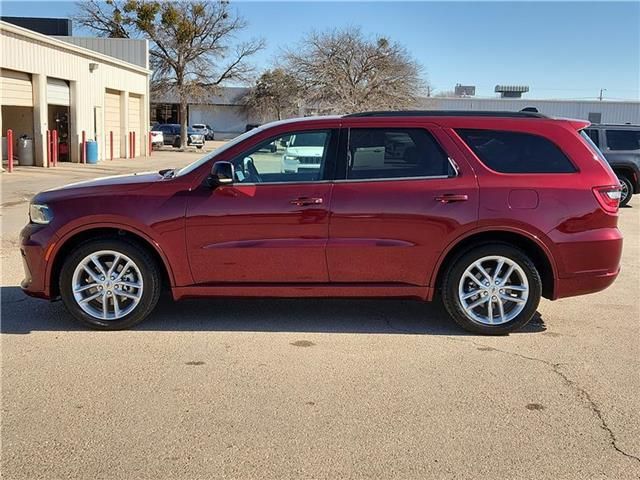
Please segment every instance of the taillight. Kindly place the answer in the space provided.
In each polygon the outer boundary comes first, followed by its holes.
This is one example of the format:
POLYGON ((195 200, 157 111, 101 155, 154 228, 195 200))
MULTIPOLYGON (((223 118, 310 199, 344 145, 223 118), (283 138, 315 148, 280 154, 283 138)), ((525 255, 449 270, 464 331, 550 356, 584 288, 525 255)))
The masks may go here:
POLYGON ((605 211, 612 213, 616 213, 618 210, 619 204, 621 197, 621 189, 620 185, 610 185, 608 186, 594 187, 593 191, 598 201, 605 211))

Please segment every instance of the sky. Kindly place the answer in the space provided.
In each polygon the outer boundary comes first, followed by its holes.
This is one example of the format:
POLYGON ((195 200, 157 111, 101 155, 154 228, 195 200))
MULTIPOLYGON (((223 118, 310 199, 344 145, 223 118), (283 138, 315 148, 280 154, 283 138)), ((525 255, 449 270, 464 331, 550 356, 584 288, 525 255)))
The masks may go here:
MULTIPOLYGON (((498 84, 528 85, 530 89, 525 98, 595 99, 604 88, 603 97, 610 100, 627 99, 640 99, 640 2, 553 2, 527 2, 523 1, 497 2, 424 2, 332 1, 316 2, 302 1, 280 2, 235 0, 230 3, 248 23, 248 28, 238 35, 238 39, 263 38, 266 42, 267 48, 254 57, 257 70, 269 68, 278 57, 283 48, 295 46, 307 32, 339 28, 360 27, 365 34, 374 38, 384 36, 405 46, 413 57, 424 67, 425 76, 436 92, 453 90, 456 83, 477 86, 477 96, 495 96, 494 87, 498 84)), ((68 17, 74 13, 75 2, 2 1, 0 5, 2 15, 48 17, 68 17)), ((81 35, 89 33, 76 29, 73 34, 81 35)))

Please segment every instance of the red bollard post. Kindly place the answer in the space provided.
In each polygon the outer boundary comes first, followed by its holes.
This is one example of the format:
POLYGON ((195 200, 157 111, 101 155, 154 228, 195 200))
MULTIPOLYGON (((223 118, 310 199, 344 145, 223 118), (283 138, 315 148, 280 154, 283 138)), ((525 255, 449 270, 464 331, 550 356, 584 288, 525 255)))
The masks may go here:
POLYGON ((129 149, 127 158, 132 158, 132 139, 131 132, 129 132, 128 135, 128 145, 129 149))
POLYGON ((6 133, 7 143, 7 153, 8 163, 7 170, 10 174, 13 170, 13 131, 9 128, 6 133))
POLYGON ((110 131, 110 160, 113 160, 113 131, 110 131))
POLYGON ((52 155, 51 142, 51 131, 47 129, 46 133, 47 153, 47 167, 51 167, 52 158, 51 160, 52 155))
POLYGON ((132 134, 132 158, 135 158, 136 154, 136 138, 135 131, 133 131, 132 134))
POLYGON ((86 133, 83 129, 82 133, 81 152, 81 163, 86 163, 86 133))
POLYGON ((53 162, 53 166, 56 167, 58 162, 59 151, 58 136, 58 131, 53 129, 52 134, 52 149, 53 153, 52 158, 53 162))
POLYGON ((148 156, 150 157, 152 153, 152 135, 150 131, 149 133, 149 137, 148 152, 148 156))

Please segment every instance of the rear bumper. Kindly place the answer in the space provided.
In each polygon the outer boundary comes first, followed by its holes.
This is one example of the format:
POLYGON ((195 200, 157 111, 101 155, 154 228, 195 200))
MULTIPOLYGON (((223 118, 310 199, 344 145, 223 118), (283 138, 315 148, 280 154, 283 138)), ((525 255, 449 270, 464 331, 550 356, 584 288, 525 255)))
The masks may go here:
POLYGON ((607 228, 568 235, 574 241, 558 242, 555 256, 559 271, 555 283, 553 299, 563 298, 598 292, 607 288, 613 283, 619 274, 623 243, 622 233, 616 228, 607 228))
POLYGON ((613 284, 617 277, 620 271, 619 269, 614 272, 610 272, 593 275, 585 275, 561 279, 557 279, 554 299, 563 298, 587 294, 594 293, 604 290, 613 284))

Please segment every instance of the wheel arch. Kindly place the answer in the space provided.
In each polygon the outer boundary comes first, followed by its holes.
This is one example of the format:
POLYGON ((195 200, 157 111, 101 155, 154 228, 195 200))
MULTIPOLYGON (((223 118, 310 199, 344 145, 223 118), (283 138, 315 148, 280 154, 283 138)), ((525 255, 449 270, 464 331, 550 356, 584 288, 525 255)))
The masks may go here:
POLYGON ((625 165, 612 165, 612 169, 616 175, 622 175, 628 179, 632 187, 632 194, 640 193, 639 185, 640 181, 637 177, 634 170, 631 166, 625 165))
POLYGON ((51 297, 56 298, 59 294, 59 276, 66 256, 73 248, 86 241, 94 239, 123 238, 135 243, 149 252, 157 263, 160 269, 163 283, 168 287, 175 286, 174 276, 170 265, 160 246, 143 233, 128 227, 116 226, 90 226, 70 232, 58 242, 49 262, 47 275, 48 287, 51 297))
POLYGON ((498 229, 490 229, 471 232, 455 241, 441 254, 435 270, 435 283, 433 277, 430 284, 434 286, 434 293, 441 288, 444 274, 448 266, 461 254, 470 249, 484 244, 495 243, 506 243, 521 249, 530 257, 540 274, 542 282, 542 296, 549 299, 555 298, 557 271, 550 251, 539 239, 521 231, 498 229))

